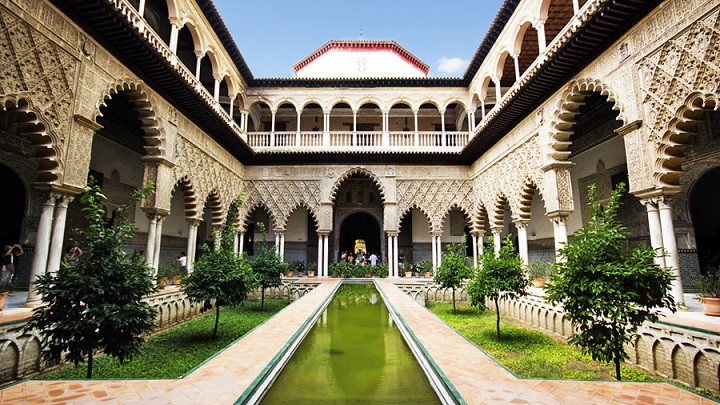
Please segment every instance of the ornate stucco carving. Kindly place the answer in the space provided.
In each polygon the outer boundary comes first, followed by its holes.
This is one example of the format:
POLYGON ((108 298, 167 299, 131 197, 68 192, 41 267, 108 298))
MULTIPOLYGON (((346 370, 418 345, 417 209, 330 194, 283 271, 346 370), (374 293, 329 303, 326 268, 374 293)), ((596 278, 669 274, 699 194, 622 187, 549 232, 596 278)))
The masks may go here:
POLYGON ((455 180, 397 180, 397 187, 398 205, 397 212, 404 216, 407 211, 412 208, 419 208, 429 218, 431 230, 436 231, 441 231, 443 226, 443 220, 452 208, 458 208, 468 216, 472 218, 474 205, 473 196, 473 185, 471 181, 463 179, 455 180))
POLYGON ((699 20, 638 62, 649 140, 653 142, 655 151, 654 178, 657 187, 679 185, 679 178, 682 172, 683 151, 689 144, 687 137, 696 132, 695 123, 700 118, 698 111, 718 108, 717 95, 720 91, 720 68, 717 63, 720 56, 720 50, 717 45, 720 38, 720 12, 716 11, 699 20))
POLYGON ((40 174, 39 181, 58 182, 66 154, 64 143, 71 127, 75 80, 80 63, 77 59, 26 23, 4 9, 0 7, 0 105, 2 109, 15 108, 36 114, 35 120, 40 122, 44 128, 31 129, 34 147, 42 151, 36 158, 39 164, 40 174))
POLYGON ((245 222, 248 216, 256 207, 261 206, 267 208, 275 223, 275 227, 279 229, 285 229, 289 217, 298 207, 303 206, 319 221, 320 194, 320 180, 251 180, 245 182, 246 198, 242 208, 241 217, 245 222))

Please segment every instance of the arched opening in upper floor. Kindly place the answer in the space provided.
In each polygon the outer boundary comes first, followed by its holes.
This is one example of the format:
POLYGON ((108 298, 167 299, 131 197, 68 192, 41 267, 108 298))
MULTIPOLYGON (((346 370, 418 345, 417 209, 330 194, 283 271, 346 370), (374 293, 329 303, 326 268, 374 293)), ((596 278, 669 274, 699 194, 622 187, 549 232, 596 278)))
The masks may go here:
POLYGON ((198 54, 200 51, 200 41, 195 29, 191 24, 187 23, 179 30, 176 54, 181 63, 195 76, 197 72, 197 64, 198 54))

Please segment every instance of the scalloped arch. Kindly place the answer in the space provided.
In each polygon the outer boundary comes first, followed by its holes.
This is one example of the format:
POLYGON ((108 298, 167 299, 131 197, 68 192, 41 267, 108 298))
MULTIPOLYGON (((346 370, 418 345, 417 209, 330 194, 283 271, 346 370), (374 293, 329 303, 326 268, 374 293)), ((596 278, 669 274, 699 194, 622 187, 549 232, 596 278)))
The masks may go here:
POLYGON ((183 195, 184 214, 186 218, 197 218, 198 212, 196 191, 191 179, 186 175, 185 175, 175 183, 175 189, 179 188, 183 195))
POLYGON ((155 105, 152 101, 148 93, 145 89, 144 85, 128 80, 123 80, 111 84, 108 89, 104 92, 96 105, 95 116, 95 120, 102 115, 101 108, 106 106, 106 100, 112 99, 113 95, 123 92, 126 94, 138 113, 138 117, 141 122, 141 127, 145 134, 144 139, 146 143, 145 150, 147 156, 164 156, 166 143, 159 123, 157 119, 155 105))
POLYGON ((504 193, 501 193, 496 197, 492 212, 487 214, 489 215, 488 219, 491 227, 500 227, 504 225, 505 209, 506 207, 511 208, 509 200, 504 193))
POLYGON ((680 177, 685 173, 682 167, 685 158, 685 151, 691 147, 690 138, 697 133, 697 123, 704 121, 704 112, 709 111, 718 111, 720 107, 720 102, 716 93, 692 92, 685 100, 676 113, 674 118, 669 122, 667 130, 663 133, 662 138, 657 146, 654 168, 654 178, 657 184, 663 185, 680 186, 680 177))
POLYGON ((613 103, 612 110, 617 111, 618 115, 616 119, 620 121, 625 125, 627 120, 624 114, 624 110, 616 95, 606 84, 599 80, 593 79, 580 79, 571 81, 562 94, 550 124, 551 146, 552 150, 551 157, 559 161, 563 161, 568 160, 570 153, 569 149, 571 144, 569 140, 573 132, 572 127, 576 122, 576 118, 580 111, 580 107, 584 105, 587 97, 592 93, 596 92, 607 97, 607 101, 613 103))
POLYGON ((319 226, 319 222, 318 215, 310 205, 305 201, 300 201, 289 209, 287 216, 285 218, 285 223, 281 227, 286 229, 287 222, 292 215, 301 207, 306 209, 312 216, 316 228, 317 230, 319 226))
POLYGON ((360 167, 355 167, 344 172, 335 182, 332 189, 330 196, 330 200, 333 201, 335 200, 337 192, 342 183, 350 176, 354 174, 361 174, 369 177, 378 188, 380 192, 382 200, 385 201, 386 197, 386 191, 384 186, 382 182, 378 176, 370 170, 360 167))
POLYGON ((258 201, 253 204, 249 206, 242 208, 239 217, 240 219, 241 229, 246 230, 248 226, 248 222, 250 218, 255 211, 259 209, 263 209, 268 215, 273 226, 272 229, 276 229, 278 225, 277 219, 275 214, 263 201, 258 201))
POLYGON ((414 203, 410 205, 403 211, 404 212, 399 213, 398 220, 398 224, 401 225, 403 220, 408 213, 413 209, 417 209, 418 210, 422 213, 426 220, 429 228, 430 227, 432 226, 430 216, 426 210, 422 207, 415 203, 414 203))
POLYGON ((532 201, 535 194, 540 194, 540 191, 537 185, 533 179, 529 178, 525 180, 518 196, 518 209, 515 215, 516 219, 529 221, 531 218, 532 201))
POLYGON ((441 232, 447 219, 452 210, 457 209, 464 214, 466 220, 466 224, 472 227, 473 219, 473 214, 472 210, 467 207, 463 207, 460 203, 455 202, 448 206, 442 215, 439 222, 438 227, 441 232))
POLYGON ((0 98, 0 109, 9 114, 18 114, 17 128, 18 134, 27 137, 31 142, 36 152, 32 159, 39 165, 36 170, 37 174, 36 182, 41 183, 57 183, 62 172, 61 157, 62 156, 61 149, 57 146, 59 142, 57 135, 50 130, 51 126, 46 122, 42 115, 33 105, 31 100, 22 97, 8 96, 7 95, 0 98))

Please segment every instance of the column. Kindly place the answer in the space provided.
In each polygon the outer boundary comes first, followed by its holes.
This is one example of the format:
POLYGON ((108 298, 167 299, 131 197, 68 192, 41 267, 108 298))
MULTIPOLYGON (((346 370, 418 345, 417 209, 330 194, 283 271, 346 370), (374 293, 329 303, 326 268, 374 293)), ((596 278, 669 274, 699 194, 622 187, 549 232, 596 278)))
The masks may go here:
POLYGON ((229 111, 229 115, 232 120, 234 113, 234 103, 235 97, 230 97, 229 111))
POLYGON ((199 227, 200 220, 192 218, 187 220, 188 224, 188 235, 186 251, 187 255, 187 267, 189 273, 192 270, 195 259, 197 235, 198 225, 199 227))
POLYGON ((323 236, 323 273, 326 277, 328 275, 329 265, 329 233, 325 233, 323 236))
POLYGON ((318 276, 321 277, 325 277, 328 275, 323 272, 324 268, 323 257, 323 238, 321 234, 318 234, 318 257, 317 261, 318 265, 318 276))
POLYGON ((528 221, 515 221, 514 223, 517 229, 518 235, 518 245, 519 255, 521 259, 523 265, 528 266, 529 262, 528 242, 527 237, 527 229, 528 221))
POLYGON ((566 224, 568 217, 559 215, 550 218, 553 224, 554 228, 555 251, 556 253, 556 261, 562 261, 559 256, 559 252, 567 243, 567 233, 566 224))
POLYGON ((475 128, 475 110, 473 110, 468 112, 468 124, 469 132, 471 132, 470 136, 471 134, 472 136, 472 132, 474 132, 475 128))
POLYGON ((657 201, 653 199, 644 199, 640 201, 646 208, 648 217, 648 221, 651 245, 656 252, 655 263, 661 267, 665 267, 665 256, 659 211, 657 205, 657 201))
POLYGON ((244 232, 240 232, 238 235, 239 246, 237 251, 239 255, 243 255, 242 254, 244 250, 244 240, 245 234, 244 232))
POLYGON ((58 198, 56 204, 52 229, 51 245, 50 246, 48 263, 46 272, 53 273, 59 269, 63 251, 64 235, 66 223, 66 219, 68 204, 75 198, 72 196, 63 195, 58 198))
POLYGON ((432 258, 433 270, 435 270, 436 271, 438 267, 437 260, 436 240, 436 236, 435 235, 431 235, 431 248, 432 258))
POLYGON ((280 253, 280 233, 276 231, 275 236, 275 253, 278 254, 280 253))
POLYGON ((145 257, 146 263, 151 267, 155 268, 153 262, 155 255, 156 231, 157 221, 158 217, 154 214, 146 214, 149 220, 149 224, 147 238, 145 257))
POLYGON ((296 141, 295 146, 301 146, 301 112, 297 111, 296 134, 296 141))
POLYGON ((579 6, 579 1, 577 0, 573 0, 573 6, 574 14, 577 15, 579 11, 580 7, 579 6))
POLYGON ((389 271, 389 277, 396 277, 400 275, 398 269, 394 267, 394 261, 393 259, 394 255, 394 251, 393 249, 394 245, 392 241, 392 237, 390 233, 388 233, 387 240, 387 260, 389 271))
POLYGON ((495 105, 497 106, 499 103, 502 97, 501 87, 501 83, 499 79, 493 79, 493 81, 495 85, 496 96, 496 100, 495 105))
POLYGON ((477 267, 478 263, 478 234, 476 233, 471 233, 472 238, 473 254, 473 267, 477 267))
POLYGON ((199 81, 201 66, 201 61, 203 56, 202 52, 198 51, 195 52, 196 56, 196 64, 195 76, 199 81))
MULTIPOLYGON (((394 263, 394 267, 396 270, 396 275, 399 271, 399 259, 398 238, 398 234, 394 234, 392 237, 393 241, 393 250, 394 254, 393 259, 394 263)), ((404 271, 410 270, 406 267, 405 268, 404 266, 403 270, 404 271)), ((405 267, 407 263, 404 263, 405 267)))
POLYGON ((323 146, 330 146, 329 117, 329 113, 324 112, 323 115, 324 119, 323 120, 323 146))
POLYGON ((142 17, 144 16, 145 6, 146 0, 141 0, 139 1, 138 12, 141 18, 142 17))
POLYGON ((542 54, 546 48, 547 45, 546 40, 544 26, 544 22, 540 22, 537 24, 536 31, 537 29, 538 38, 539 54, 542 54))
POLYGON ((381 141, 383 146, 389 146, 389 113, 385 112, 382 113, 383 120, 382 141, 381 141))
POLYGON ((357 111, 353 111, 353 123, 352 146, 358 146, 357 137, 357 111))
POLYGON ((512 55, 512 57, 514 61, 515 75, 516 81, 519 81, 520 77, 519 64, 518 55, 512 55))
POLYGON ((501 226, 494 226, 490 228, 492 233, 493 239, 494 250, 496 257, 499 253, 502 245, 502 239, 501 234, 503 227, 501 226))
POLYGON ((271 115, 271 126, 270 141, 270 145, 268 146, 274 147, 276 142, 275 141, 275 122, 276 112, 272 110, 271 115))
POLYGON ((665 260, 666 267, 670 268, 675 278, 672 285, 672 295, 675 299, 675 303, 680 307, 685 307, 682 281, 680 271, 679 259, 672 215, 672 208, 668 197, 663 197, 658 200, 658 205, 663 245, 666 253, 665 260))
POLYGON ((171 51, 175 54, 177 53, 177 49, 179 32, 179 27, 173 23, 171 25, 171 34, 169 44, 168 44, 171 51))
POLYGON ((281 233, 280 236, 279 253, 281 262, 282 261, 284 261, 284 249, 285 237, 284 233, 281 233))
POLYGON ((414 146, 416 147, 420 146, 419 139, 418 117, 418 111, 413 111, 414 117, 414 137, 415 135, 414 146))
POLYGON ((58 195, 51 193, 43 204, 38 226, 34 254, 30 279, 30 286, 26 303, 22 306, 33 308, 41 304, 41 297, 34 289, 34 284, 39 276, 45 272, 47 265, 54 209, 56 200, 58 195))
POLYGON ((219 76, 215 76, 214 74, 214 89, 213 96, 215 101, 218 102, 219 102, 220 81, 221 79, 219 76))
POLYGON ((482 119, 484 119, 486 115, 486 111, 485 106, 484 99, 482 99, 480 100, 481 104, 481 115, 482 119))
POLYGON ((441 144, 442 146, 446 146, 446 137, 445 118, 445 112, 444 110, 441 114, 441 144))
POLYGON ((437 259, 438 267, 440 267, 442 263, 442 247, 441 234, 436 235, 436 241, 437 259))
POLYGON ((153 262, 153 266, 156 274, 159 267, 160 259, 161 242, 162 234, 162 227, 165 217, 166 216, 158 216, 156 226, 155 236, 155 240, 153 262))
POLYGON ((239 234, 237 231, 234 235, 233 240, 233 252, 236 253, 238 252, 239 234))

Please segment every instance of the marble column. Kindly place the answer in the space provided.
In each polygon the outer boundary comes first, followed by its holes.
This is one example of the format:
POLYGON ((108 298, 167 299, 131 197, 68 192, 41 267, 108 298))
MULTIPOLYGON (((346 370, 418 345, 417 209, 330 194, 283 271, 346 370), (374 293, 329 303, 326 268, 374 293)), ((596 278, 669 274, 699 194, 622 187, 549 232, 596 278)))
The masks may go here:
POLYGON ((527 235, 527 231, 528 221, 514 221, 518 234, 518 245, 519 255, 522 261, 523 265, 528 266, 529 262, 528 242, 527 235))
POLYGON ((665 267, 665 256, 662 232, 659 211, 657 205, 657 201, 653 199, 644 199, 640 201, 646 208, 647 212, 651 246, 656 252, 655 263, 661 267, 665 267))
POLYGON ((495 226, 497 227, 492 227, 491 230, 493 237, 493 244, 494 250, 496 257, 499 253, 501 248, 502 242, 501 231, 502 233, 502 227, 499 227, 495 226))
POLYGON ((153 267, 155 270, 156 275, 159 267, 160 261, 160 256, 162 233, 162 228, 165 216, 159 216, 156 223, 155 242, 154 246, 153 267))
POLYGON ((389 277, 397 277, 399 273, 398 274, 398 270, 394 266, 394 262, 393 257, 395 256, 393 248, 394 244, 392 242, 392 236, 388 232, 387 241, 387 262, 389 270, 389 277))
MULTIPOLYGON (((392 236, 393 242, 393 247, 394 257, 393 255, 394 263, 394 267, 396 270, 396 274, 397 274, 399 270, 399 259, 398 240, 398 236, 399 235, 395 234, 392 236)), ((406 263, 402 263, 404 264, 403 272, 407 270, 406 263)))
POLYGON ((45 201, 43 205, 39 221, 31 272, 30 279, 30 286, 27 299, 23 306, 31 308, 38 307, 41 303, 41 296, 34 290, 34 284, 39 276, 45 273, 48 261, 49 250, 54 209, 56 200, 60 195, 51 193, 45 201))
POLYGON ((670 268, 675 278, 672 285, 672 295, 676 304, 681 307, 685 307, 684 298, 684 293, 680 270, 679 258, 672 214, 672 209, 668 197, 658 198, 658 205, 662 236, 664 249, 666 253, 665 260, 666 267, 670 268))
POLYGON ((556 262, 562 261, 559 256, 559 252, 568 242, 566 225, 568 217, 566 216, 555 216, 550 218, 553 224, 554 228, 555 254, 556 252, 556 262))
POLYGON ((146 246, 145 257, 146 263, 151 267, 155 268, 153 262, 155 256, 155 252, 156 234, 158 216, 154 214, 147 214, 149 221, 149 225, 148 229, 146 246))
POLYGON ((188 272, 192 271, 196 253, 197 232, 200 220, 192 218, 193 219, 187 219, 188 225, 188 235, 186 256, 187 260, 187 266, 188 272))
POLYGON ((328 275, 329 265, 329 233, 323 235, 323 273, 326 277, 328 275))
POLYGON ((54 273, 59 269, 62 258, 68 204, 74 199, 74 196, 63 195, 58 198, 55 207, 51 241, 47 269, 47 273, 54 273))
POLYGON ((477 267, 478 261, 478 235, 477 233, 473 233, 471 234, 472 238, 472 242, 473 250, 472 248, 473 254, 473 267, 477 267))
POLYGON ((241 256, 244 250, 244 242, 245 234, 244 232, 240 232, 238 236, 238 249, 237 251, 241 256))

